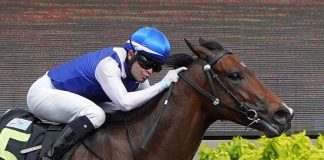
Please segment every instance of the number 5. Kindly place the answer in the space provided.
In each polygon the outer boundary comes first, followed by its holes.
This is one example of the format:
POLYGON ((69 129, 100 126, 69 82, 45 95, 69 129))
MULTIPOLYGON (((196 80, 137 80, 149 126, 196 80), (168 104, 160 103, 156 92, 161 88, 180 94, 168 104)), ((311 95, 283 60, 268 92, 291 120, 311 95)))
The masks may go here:
POLYGON ((30 136, 30 134, 23 133, 18 131, 7 128, 5 128, 1 131, 0 136, 0 140, 1 138, 0 145, 0 158, 4 159, 5 160, 17 160, 17 157, 10 152, 5 150, 10 138, 18 141, 27 142, 29 140, 30 136))

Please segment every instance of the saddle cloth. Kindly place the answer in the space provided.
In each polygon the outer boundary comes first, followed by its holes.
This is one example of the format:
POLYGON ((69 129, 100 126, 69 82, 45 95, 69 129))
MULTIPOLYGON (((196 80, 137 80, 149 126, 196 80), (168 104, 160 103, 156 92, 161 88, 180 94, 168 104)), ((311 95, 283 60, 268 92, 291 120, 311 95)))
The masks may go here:
POLYGON ((21 109, 9 109, 0 119, 0 159, 7 160, 35 160, 40 159, 40 155, 44 154, 46 152, 62 130, 64 125, 60 124, 56 125, 48 123, 44 123, 39 119, 29 112, 25 110, 21 109))

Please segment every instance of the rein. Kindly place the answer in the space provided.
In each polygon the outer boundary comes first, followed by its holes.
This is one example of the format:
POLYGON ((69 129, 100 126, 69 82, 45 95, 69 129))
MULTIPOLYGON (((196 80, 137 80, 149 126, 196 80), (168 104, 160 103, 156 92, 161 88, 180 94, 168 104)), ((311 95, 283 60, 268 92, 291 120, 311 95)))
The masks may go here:
POLYGON ((140 148, 143 150, 147 150, 147 145, 150 140, 151 139, 162 116, 168 104, 168 100, 171 94, 174 84, 175 83, 171 83, 171 84, 168 90, 164 104, 164 105, 162 109, 159 113, 158 117, 154 124, 152 124, 147 133, 143 142, 144 143, 142 143, 140 148))

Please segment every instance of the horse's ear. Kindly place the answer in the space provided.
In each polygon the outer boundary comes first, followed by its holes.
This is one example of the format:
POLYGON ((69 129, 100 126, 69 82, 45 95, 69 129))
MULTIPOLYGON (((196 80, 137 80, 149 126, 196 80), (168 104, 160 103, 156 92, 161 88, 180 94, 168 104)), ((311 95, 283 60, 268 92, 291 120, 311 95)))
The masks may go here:
POLYGON ((198 45, 191 44, 187 39, 184 39, 185 42, 192 52, 202 59, 206 59, 207 57, 212 55, 214 53, 212 52, 208 49, 202 46, 198 45))
POLYGON ((184 40, 186 44, 189 48, 190 50, 194 52, 192 44, 185 38, 184 39, 184 40))
POLYGON ((199 44, 202 45, 206 43, 207 41, 206 42, 203 38, 199 37, 199 44))

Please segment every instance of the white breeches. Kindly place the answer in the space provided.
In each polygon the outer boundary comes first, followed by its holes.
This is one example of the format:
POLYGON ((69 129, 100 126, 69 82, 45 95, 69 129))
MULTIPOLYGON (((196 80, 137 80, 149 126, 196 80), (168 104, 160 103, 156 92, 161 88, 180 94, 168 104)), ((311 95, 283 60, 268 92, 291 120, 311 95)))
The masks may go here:
POLYGON ((106 116, 104 111, 96 104, 90 100, 86 98, 76 94, 66 91, 55 89, 51 82, 51 79, 46 74, 37 80, 30 88, 27 95, 27 104, 30 111, 34 114, 40 118, 55 122, 64 123, 69 123, 79 117, 85 116, 91 121, 95 128, 99 127, 105 122, 106 116))

